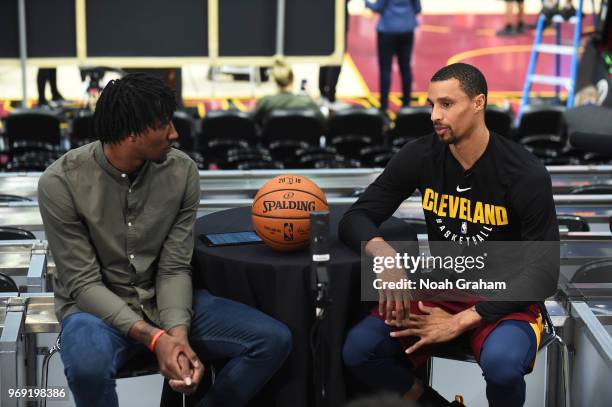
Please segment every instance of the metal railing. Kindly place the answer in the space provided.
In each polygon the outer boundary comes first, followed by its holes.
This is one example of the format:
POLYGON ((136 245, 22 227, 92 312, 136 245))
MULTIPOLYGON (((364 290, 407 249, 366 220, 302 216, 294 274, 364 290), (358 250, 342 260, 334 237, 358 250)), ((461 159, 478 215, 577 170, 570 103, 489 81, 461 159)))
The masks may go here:
MULTIPOLYGON (((323 169, 319 170, 305 169, 261 170, 245 171, 233 170, 211 171, 200 171, 200 182, 202 197, 206 199, 221 196, 251 198, 263 184, 275 176, 289 173, 304 175, 313 181, 329 196, 339 196, 348 197, 368 186, 384 170, 380 168, 365 168, 363 169, 323 169)), ((551 166, 547 167, 552 179, 553 190, 554 194, 565 194, 577 187, 598 184, 612 184, 612 165, 581 166, 551 166)), ((18 195, 36 200, 37 183, 41 173, 0 173, 0 194, 18 195)))

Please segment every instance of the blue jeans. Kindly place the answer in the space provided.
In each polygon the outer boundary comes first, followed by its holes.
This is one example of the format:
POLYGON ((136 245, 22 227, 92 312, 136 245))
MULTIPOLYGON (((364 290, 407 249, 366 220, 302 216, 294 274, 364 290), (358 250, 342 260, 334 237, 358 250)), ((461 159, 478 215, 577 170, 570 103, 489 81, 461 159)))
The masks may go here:
MULTIPOLYGON (((480 358, 480 363, 487 386, 486 392, 490 407, 519 407, 525 403, 525 386, 524 375, 530 371, 530 364, 537 350, 535 334, 529 324, 523 321, 503 321, 489 334, 482 347, 480 358)), ((343 358, 352 375, 363 384, 378 389, 404 394, 411 388, 414 382, 413 368, 404 355, 403 348, 398 340, 389 336, 391 329, 379 318, 368 316, 353 328, 349 333, 343 348, 343 358)))
MULTIPOLYGON (((211 295, 208 291, 193 291, 193 316, 189 336, 190 345, 202 361, 225 359, 230 360, 217 375, 214 384, 196 405, 201 407, 220 406, 241 406, 247 403, 281 366, 291 350, 291 333, 285 325, 246 305, 211 295)), ((118 370, 134 355, 149 351, 144 345, 124 336, 117 330, 91 314, 80 312, 68 316, 62 321, 61 346, 61 355, 68 383, 78 407, 113 407, 118 405, 114 379, 118 370)))

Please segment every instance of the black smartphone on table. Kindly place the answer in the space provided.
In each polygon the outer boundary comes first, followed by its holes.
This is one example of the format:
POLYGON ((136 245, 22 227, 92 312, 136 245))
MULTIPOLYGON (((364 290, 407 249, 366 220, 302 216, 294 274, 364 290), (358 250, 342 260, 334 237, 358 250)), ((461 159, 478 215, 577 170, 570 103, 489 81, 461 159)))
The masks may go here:
POLYGON ((198 238, 209 247, 226 246, 241 245, 261 243, 264 241, 253 231, 241 231, 239 232, 216 233, 212 234, 200 234, 198 238))

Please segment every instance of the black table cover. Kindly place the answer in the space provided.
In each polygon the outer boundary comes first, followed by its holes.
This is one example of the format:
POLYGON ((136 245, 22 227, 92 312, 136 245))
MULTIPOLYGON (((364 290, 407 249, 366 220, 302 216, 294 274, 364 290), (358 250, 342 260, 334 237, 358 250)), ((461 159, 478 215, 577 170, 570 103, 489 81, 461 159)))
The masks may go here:
MULTIPOLYGON (((243 207, 213 213, 197 219, 195 227, 196 242, 193 263, 194 288, 207 288, 212 294, 238 301, 258 309, 287 325, 293 335, 293 349, 284 365, 249 405, 253 406, 302 407, 314 405, 313 364, 309 341, 310 331, 315 321, 314 295, 311 291, 310 254, 308 249, 290 253, 277 252, 262 244, 219 247, 208 247, 197 237, 202 234, 252 230, 250 207, 243 207)), ((326 333, 324 346, 327 361, 324 375, 327 391, 328 406, 339 406, 346 400, 348 379, 342 363, 341 351, 343 342, 349 329, 367 314, 373 303, 362 303, 360 299, 360 256, 338 240, 337 235, 338 224, 347 206, 331 207, 330 220, 331 259, 330 264, 330 294, 332 301, 324 324, 326 333)), ((398 219, 392 218, 383 224, 381 230, 384 237, 389 240, 416 240, 416 235, 409 225, 398 219)))

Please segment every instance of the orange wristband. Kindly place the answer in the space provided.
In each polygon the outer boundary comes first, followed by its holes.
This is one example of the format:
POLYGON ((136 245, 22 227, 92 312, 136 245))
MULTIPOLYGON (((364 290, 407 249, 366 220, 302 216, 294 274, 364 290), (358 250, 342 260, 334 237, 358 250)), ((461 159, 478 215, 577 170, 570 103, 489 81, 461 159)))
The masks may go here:
POLYGON ((149 349, 153 352, 155 348, 156 343, 160 337, 166 333, 166 331, 160 329, 153 337, 150 342, 149 347, 149 349))

